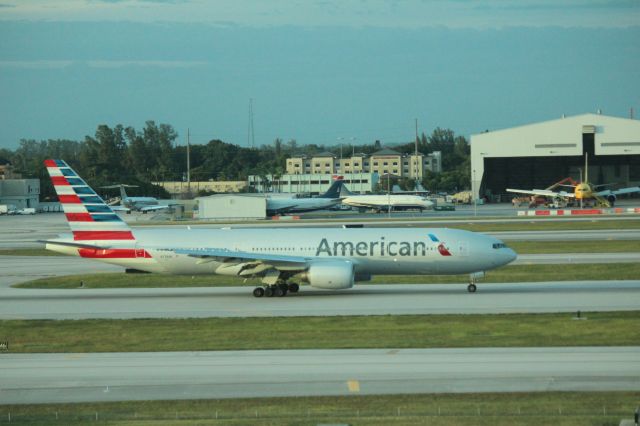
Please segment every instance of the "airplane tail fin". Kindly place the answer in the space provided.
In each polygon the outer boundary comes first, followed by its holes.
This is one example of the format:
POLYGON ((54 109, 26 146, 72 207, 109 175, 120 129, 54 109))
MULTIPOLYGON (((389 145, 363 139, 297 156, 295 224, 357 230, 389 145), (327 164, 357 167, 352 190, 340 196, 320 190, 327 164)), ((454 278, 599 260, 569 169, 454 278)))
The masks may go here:
POLYGON ((53 184, 72 232, 74 241, 93 241, 97 242, 119 240, 136 240, 130 228, 96 193, 92 188, 88 186, 82 178, 62 160, 49 159, 44 162, 53 184))
POLYGON ((323 194, 318 196, 318 198, 336 198, 334 199, 340 198, 341 189, 343 186, 343 182, 345 182, 341 179, 336 179, 327 191, 323 194))
POLYGON ((343 184, 340 189, 340 196, 341 198, 345 198, 350 196, 357 195, 351 191, 343 184))

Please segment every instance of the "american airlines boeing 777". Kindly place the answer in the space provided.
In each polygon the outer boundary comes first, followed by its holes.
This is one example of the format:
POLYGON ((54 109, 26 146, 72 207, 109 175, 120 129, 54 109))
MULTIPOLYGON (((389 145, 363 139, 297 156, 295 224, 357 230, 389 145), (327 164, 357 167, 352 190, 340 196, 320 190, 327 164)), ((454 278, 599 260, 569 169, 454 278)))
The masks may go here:
POLYGON ((254 296, 282 296, 299 290, 299 282, 305 282, 316 288, 336 290, 351 288, 355 281, 368 280, 373 274, 470 274, 469 292, 476 290, 474 277, 483 272, 508 264, 516 258, 516 253, 498 239, 482 234, 452 229, 407 228, 243 229, 205 229, 199 228, 131 229, 63 160, 46 160, 45 163, 73 234, 45 241, 47 249, 122 266, 131 270, 158 273, 193 275, 200 274, 219 274, 242 278, 259 277, 264 285, 253 290, 254 296))

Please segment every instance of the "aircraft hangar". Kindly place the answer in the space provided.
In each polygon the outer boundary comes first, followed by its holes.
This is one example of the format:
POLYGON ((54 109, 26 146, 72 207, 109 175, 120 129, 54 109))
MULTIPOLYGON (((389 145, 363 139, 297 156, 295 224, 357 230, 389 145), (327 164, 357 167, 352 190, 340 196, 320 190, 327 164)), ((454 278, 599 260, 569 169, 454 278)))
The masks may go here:
POLYGON ((471 136, 471 174, 472 190, 477 197, 487 197, 494 201, 509 201, 514 195, 506 192, 506 188, 531 189, 544 189, 559 181, 568 177, 579 181, 585 165, 585 153, 588 158, 588 182, 595 184, 614 184, 612 188, 640 185, 640 120, 615 117, 589 113, 495 131, 489 131, 471 136))

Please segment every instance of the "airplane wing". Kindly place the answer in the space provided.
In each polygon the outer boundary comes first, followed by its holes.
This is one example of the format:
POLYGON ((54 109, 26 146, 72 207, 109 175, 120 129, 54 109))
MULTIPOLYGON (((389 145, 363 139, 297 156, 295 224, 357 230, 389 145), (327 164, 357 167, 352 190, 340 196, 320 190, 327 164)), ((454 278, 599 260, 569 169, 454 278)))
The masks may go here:
POLYGON ((640 187, 636 186, 637 187, 620 188, 622 189, 614 190, 606 190, 597 192, 598 197, 599 196, 603 196, 605 197, 609 195, 619 195, 640 192, 640 187))
POLYGON ((306 268, 312 259, 299 256, 284 255, 257 253, 253 253, 215 248, 199 248, 195 249, 189 248, 176 248, 174 249, 167 249, 178 254, 184 254, 192 257, 222 261, 238 260, 239 261, 255 261, 275 266, 273 267, 284 266, 306 268))
POLYGON ((556 192, 549 190, 537 189, 529 190, 513 189, 507 188, 506 190, 507 192, 525 194, 530 195, 534 195, 550 197, 560 197, 575 198, 575 194, 571 192, 562 191, 556 192))
POLYGON ((141 207, 140 206, 139 211, 144 212, 162 210, 167 209, 171 207, 170 205, 155 205, 151 206, 147 206, 141 207))
POLYGON ((119 206, 110 206, 110 208, 114 211, 126 212, 130 212, 132 210, 128 208, 127 207, 119 206))

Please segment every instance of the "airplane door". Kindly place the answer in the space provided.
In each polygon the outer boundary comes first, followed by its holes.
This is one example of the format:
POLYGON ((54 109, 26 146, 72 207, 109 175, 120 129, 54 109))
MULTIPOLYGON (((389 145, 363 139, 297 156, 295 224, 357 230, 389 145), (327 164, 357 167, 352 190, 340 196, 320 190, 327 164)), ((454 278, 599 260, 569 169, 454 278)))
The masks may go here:
POLYGON ((143 258, 148 257, 145 250, 142 248, 140 248, 136 243, 135 253, 135 257, 138 258, 143 258))

